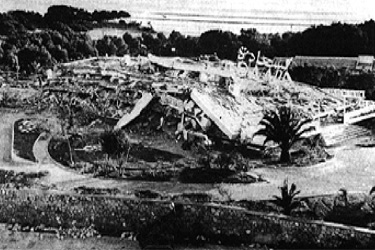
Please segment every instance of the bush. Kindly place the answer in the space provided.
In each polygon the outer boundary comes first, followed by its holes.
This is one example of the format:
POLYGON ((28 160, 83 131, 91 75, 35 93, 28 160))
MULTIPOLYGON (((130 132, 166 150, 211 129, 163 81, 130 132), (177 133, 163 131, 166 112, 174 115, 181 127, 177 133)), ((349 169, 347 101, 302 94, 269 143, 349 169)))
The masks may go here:
POLYGON ((0 168, 0 185, 7 188, 19 188, 30 187, 34 184, 36 180, 48 175, 48 172, 45 171, 41 172, 33 172, 27 173, 21 172, 17 173, 13 171, 1 170, 0 168))
POLYGON ((125 133, 121 130, 113 131, 115 130, 107 130, 100 136, 100 140, 102 147, 102 151, 107 154, 111 156, 119 156, 122 152, 126 152, 129 148, 130 147, 129 143, 129 139, 125 133))
POLYGON ((118 188, 99 188, 91 187, 82 186, 74 188, 74 191, 80 194, 86 194, 103 195, 115 195, 121 192, 120 191, 118 188))

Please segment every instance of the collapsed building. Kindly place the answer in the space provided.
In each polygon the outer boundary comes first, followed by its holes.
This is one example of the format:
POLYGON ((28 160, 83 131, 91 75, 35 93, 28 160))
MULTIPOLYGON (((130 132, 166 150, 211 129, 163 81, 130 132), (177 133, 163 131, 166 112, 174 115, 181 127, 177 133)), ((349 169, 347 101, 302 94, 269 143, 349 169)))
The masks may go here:
POLYGON ((263 145, 264 138, 259 136, 253 137, 254 133, 259 130, 259 123, 263 116, 264 111, 282 105, 291 105, 299 112, 301 116, 313 118, 322 117, 343 105, 342 100, 315 87, 292 81, 288 72, 288 68, 291 63, 292 58, 271 60, 260 55, 255 56, 247 51, 242 49, 239 54, 237 63, 225 60, 218 61, 198 60, 183 58, 169 58, 153 56, 132 58, 128 57, 115 57, 93 58, 62 65, 59 77, 50 80, 44 88, 45 92, 61 91, 85 94, 90 105, 102 110, 100 115, 107 116, 116 121, 115 129, 120 129, 129 125, 148 109, 154 109, 162 113, 158 119, 158 127, 162 128, 169 116, 173 116, 175 120, 175 134, 176 138, 186 139, 192 137, 201 139, 205 145, 209 145, 218 140, 225 140, 257 147, 263 145), (165 107, 160 109, 155 106, 165 107))

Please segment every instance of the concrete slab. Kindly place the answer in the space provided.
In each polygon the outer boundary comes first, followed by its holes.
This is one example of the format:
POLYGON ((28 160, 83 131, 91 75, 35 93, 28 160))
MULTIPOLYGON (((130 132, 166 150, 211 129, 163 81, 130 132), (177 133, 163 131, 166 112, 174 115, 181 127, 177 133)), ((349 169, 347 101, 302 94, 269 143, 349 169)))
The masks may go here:
POLYGON ((229 139, 235 139, 239 135, 241 127, 241 123, 242 119, 240 115, 232 110, 230 106, 226 105, 223 105, 222 100, 215 98, 208 93, 203 92, 196 90, 198 89, 193 89, 191 93, 191 98, 204 112, 219 128, 224 134, 228 136, 229 139))
POLYGON ((135 119, 135 118, 139 116, 143 109, 147 107, 152 100, 153 99, 153 95, 152 94, 147 92, 143 92, 142 95, 141 99, 139 99, 133 109, 130 113, 124 115, 118 122, 115 127, 116 130, 120 129, 128 124, 135 119))
POLYGON ((244 98, 239 97, 235 98, 228 94, 211 92, 203 90, 193 89, 191 93, 191 98, 218 127, 230 139, 236 139, 241 137, 241 139, 248 138, 246 139, 252 138, 252 136, 258 129, 258 124, 263 115, 260 111, 263 108, 251 103, 244 98))

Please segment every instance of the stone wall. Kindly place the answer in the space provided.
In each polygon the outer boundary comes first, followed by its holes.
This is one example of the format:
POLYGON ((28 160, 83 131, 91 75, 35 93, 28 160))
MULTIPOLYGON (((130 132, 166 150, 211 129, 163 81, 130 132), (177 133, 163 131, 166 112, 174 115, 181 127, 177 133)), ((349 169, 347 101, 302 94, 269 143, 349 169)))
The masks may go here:
POLYGON ((202 236, 207 240, 215 243, 230 244, 245 244, 258 243, 276 247, 340 248, 344 247, 359 248, 372 248, 375 244, 375 231, 319 221, 310 221, 279 215, 248 211, 244 209, 212 204, 198 204, 176 203, 176 212, 172 213, 170 207, 171 203, 167 201, 140 200, 105 196, 81 196, 49 191, 11 190, 1 190, 0 201, 0 222, 13 224, 17 223, 22 226, 34 227, 42 224, 46 227, 61 228, 68 228, 72 227, 81 228, 93 226, 100 234, 118 236, 125 232, 150 233, 154 231, 163 232, 170 232, 182 238, 196 238, 202 236))

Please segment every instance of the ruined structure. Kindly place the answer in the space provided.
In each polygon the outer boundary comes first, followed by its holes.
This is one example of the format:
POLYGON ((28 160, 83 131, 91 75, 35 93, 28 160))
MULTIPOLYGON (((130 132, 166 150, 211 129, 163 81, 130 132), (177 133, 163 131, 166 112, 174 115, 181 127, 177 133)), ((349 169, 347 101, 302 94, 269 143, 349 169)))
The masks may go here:
POLYGON ((226 60, 212 61, 202 59, 168 58, 151 55, 147 57, 109 57, 88 59, 62 65, 59 76, 48 80, 44 90, 46 96, 55 92, 75 93, 80 98, 82 105, 86 105, 102 116, 116 121, 115 129, 120 129, 136 122, 138 117, 150 112, 157 115, 155 128, 162 129, 166 124, 175 124, 174 133, 177 139, 199 138, 207 146, 220 139, 248 145, 263 145, 263 138, 253 136, 258 129, 264 111, 282 105, 289 105, 294 107, 302 117, 310 117, 317 129, 315 133, 320 133, 321 126, 327 122, 355 123, 364 113, 375 113, 374 103, 364 99, 363 91, 323 89, 292 81, 287 70, 295 59, 291 58, 276 58, 272 60, 263 56, 258 52, 256 56, 243 48, 239 48, 237 63, 226 60))

